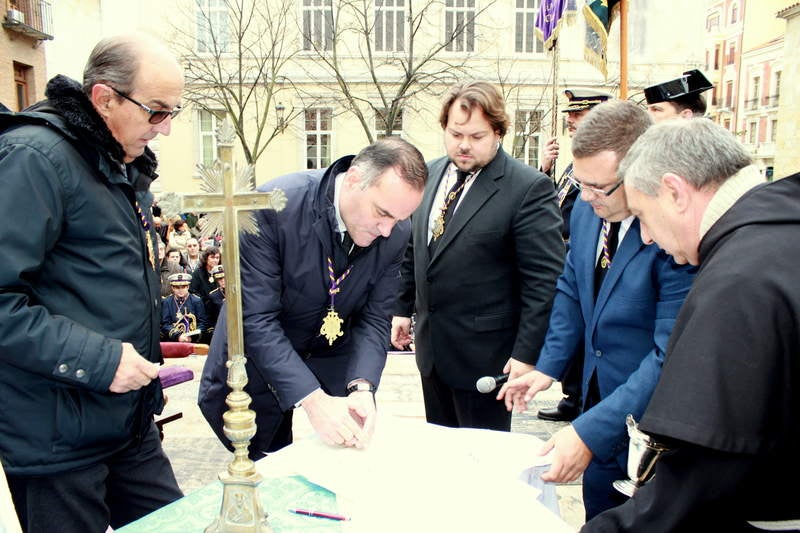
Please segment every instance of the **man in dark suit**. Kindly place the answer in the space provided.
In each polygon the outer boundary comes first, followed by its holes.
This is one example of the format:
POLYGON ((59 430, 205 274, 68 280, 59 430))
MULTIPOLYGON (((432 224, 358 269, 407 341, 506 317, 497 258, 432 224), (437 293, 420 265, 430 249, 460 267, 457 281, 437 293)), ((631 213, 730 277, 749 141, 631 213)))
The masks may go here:
POLYGON ((412 238, 403 267, 403 286, 395 310, 392 328, 392 344, 398 348, 410 342, 411 311, 416 310, 416 356, 421 375, 427 421, 446 426, 510 430, 511 416, 499 401, 476 390, 477 378, 507 372, 514 376, 530 371, 542 345, 557 278, 563 267, 564 246, 560 234, 561 221, 552 182, 543 174, 513 159, 502 150, 501 141, 510 126, 502 97, 495 87, 485 82, 475 81, 453 87, 446 97, 440 116, 448 155, 429 163, 430 179, 422 203, 412 219, 412 238))
MULTIPOLYGON (((561 385, 564 398, 553 408, 540 409, 536 416, 541 419, 551 421, 572 421, 580 414, 581 396, 581 380, 583 368, 583 346, 581 343, 576 349, 575 355, 561 378, 561 385)), ((558 181, 553 174, 554 164, 559 152, 558 138, 553 138, 545 146, 541 170, 553 178, 563 223, 561 231, 565 244, 569 248, 571 213, 580 191, 572 184, 573 162, 568 163, 558 181)), ((612 98, 610 94, 590 89, 566 89, 564 93, 568 99, 568 104, 562 111, 566 116, 567 131, 571 139, 574 135, 580 122, 593 107, 612 98)))
POLYGON ((626 498, 612 487, 613 481, 627 478, 628 438, 625 421, 628 414, 641 417, 659 378, 668 339, 677 315, 694 277, 694 268, 677 265, 662 249, 642 244, 639 224, 628 208, 622 181, 616 176, 619 163, 634 142, 652 123, 645 110, 628 101, 614 101, 598 105, 584 118, 572 142, 574 161, 574 184, 582 191, 572 214, 572 227, 581 229, 573 234, 563 275, 559 279, 547 336, 535 370, 505 384, 498 395, 509 409, 523 410, 536 393, 547 388, 564 372, 580 342, 585 344, 582 381, 583 411, 572 424, 559 431, 543 446, 542 454, 554 450, 551 469, 541 477, 546 481, 569 483, 583 473, 583 497, 587 520, 599 513, 623 502, 626 498))
MULTIPOLYGON (((249 383, 246 388, 252 399, 258 429, 249 450, 253 459, 292 443, 292 410, 301 405, 317 433, 328 444, 363 447, 370 438, 375 422, 374 394, 386 360, 386 339, 389 335, 391 308, 397 293, 400 267, 410 234, 409 217, 420 203, 428 173, 421 154, 410 144, 399 139, 385 139, 368 146, 357 155, 340 158, 327 169, 300 172, 271 180, 262 190, 281 189, 287 196, 287 206, 281 211, 263 210, 256 213, 259 234, 242 236, 240 247, 244 338, 249 383)), ((222 430, 222 415, 226 408, 227 344, 226 315, 223 305, 202 376, 199 403, 204 416, 224 444, 230 445, 222 430)))

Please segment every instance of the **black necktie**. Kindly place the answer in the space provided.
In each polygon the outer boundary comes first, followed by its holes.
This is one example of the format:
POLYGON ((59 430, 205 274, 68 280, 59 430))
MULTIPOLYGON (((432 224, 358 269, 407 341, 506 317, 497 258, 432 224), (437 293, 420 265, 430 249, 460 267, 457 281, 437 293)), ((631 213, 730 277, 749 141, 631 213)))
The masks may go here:
MULTIPOLYGON (((446 231, 448 224, 452 217, 459 199, 463 191, 465 182, 471 173, 458 169, 456 173, 456 181, 448 192, 444 199, 443 205, 439 209, 441 210, 444 206, 443 223, 442 232, 446 231)), ((429 246, 429 255, 432 257, 439 243, 443 237, 443 233, 438 238, 432 237, 429 246)))
POLYGON ((351 257, 355 252, 358 247, 354 245, 354 242, 346 230, 343 235, 342 245, 348 257, 351 257))
POLYGON ((594 280, 594 294, 596 298, 606 274, 610 268, 612 260, 618 244, 619 233, 621 222, 613 222, 603 221, 604 225, 602 234, 603 238, 603 246, 600 255, 596 264, 594 280))
POLYGON ((463 191, 465 182, 470 173, 459 169, 456 175, 456 181, 446 197, 445 201, 449 200, 444 217, 445 229, 451 219, 459 199, 463 191))

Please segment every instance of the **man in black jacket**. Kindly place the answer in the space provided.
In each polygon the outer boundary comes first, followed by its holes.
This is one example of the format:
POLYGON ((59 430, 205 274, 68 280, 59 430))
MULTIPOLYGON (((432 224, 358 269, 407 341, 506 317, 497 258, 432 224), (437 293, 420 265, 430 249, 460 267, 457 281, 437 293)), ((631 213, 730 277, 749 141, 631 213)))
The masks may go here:
POLYGON ((155 179, 156 160, 146 144, 159 134, 170 134, 171 120, 179 111, 183 80, 181 68, 164 45, 142 35, 104 39, 94 49, 86 66, 83 85, 60 75, 48 82, 46 100, 21 113, 0 115, 0 211, 10 220, 23 220, 27 223, 0 226, 0 247, 6 260, 0 266, 0 382, 2 413, 0 420, 0 454, 21 524, 28 531, 101 532, 124 525, 182 496, 162 447, 152 417, 163 408, 163 395, 158 381, 160 304, 156 236, 152 223, 150 183, 155 179))
POLYGON ((500 90, 485 81, 474 81, 452 87, 445 99, 439 116, 448 155, 428 163, 430 177, 422 203, 412 218, 412 239, 402 268, 402 286, 393 319, 391 342, 399 348, 410 343, 411 312, 416 311, 416 357, 421 376, 427 421, 444 426, 510 430, 511 415, 493 394, 480 394, 475 387, 477 378, 509 372, 512 378, 531 371, 543 344, 557 279, 563 268, 564 248, 560 233, 562 223, 552 182, 545 175, 517 161, 502 150, 501 142, 510 125, 500 90))

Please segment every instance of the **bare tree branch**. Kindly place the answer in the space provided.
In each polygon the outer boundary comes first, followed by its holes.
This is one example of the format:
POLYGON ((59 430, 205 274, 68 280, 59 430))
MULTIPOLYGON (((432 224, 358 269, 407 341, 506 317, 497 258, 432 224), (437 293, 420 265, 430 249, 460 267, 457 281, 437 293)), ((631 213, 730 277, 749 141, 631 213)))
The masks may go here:
POLYGON ((173 25, 172 45, 179 52, 185 67, 186 86, 185 99, 192 105, 216 115, 224 113, 231 122, 248 164, 254 165, 270 143, 302 109, 291 108, 282 125, 278 123, 272 112, 282 92, 289 91, 295 95, 285 73, 298 51, 292 30, 295 26, 293 0, 271 0, 269 8, 266 3, 247 0, 224 0, 224 9, 215 10, 206 2, 191 2, 193 9, 188 10, 182 22, 173 25))

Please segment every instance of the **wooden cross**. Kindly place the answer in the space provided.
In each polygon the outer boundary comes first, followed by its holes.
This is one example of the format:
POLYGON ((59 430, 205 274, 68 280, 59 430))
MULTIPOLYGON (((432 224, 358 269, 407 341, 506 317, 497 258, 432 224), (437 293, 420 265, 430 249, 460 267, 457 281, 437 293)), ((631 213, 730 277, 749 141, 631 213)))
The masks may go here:
MULTIPOLYGON (((220 477, 224 485, 223 499, 219 517, 205 531, 222 533, 249 531, 262 533, 271 531, 267 523, 267 515, 263 512, 257 488, 261 479, 248 455, 249 440, 256 434, 255 413, 248 408, 251 400, 244 388, 248 381, 245 368, 246 358, 244 351, 239 253, 240 215, 245 213, 252 217, 252 211, 269 208, 279 211, 285 207, 286 197, 280 189, 267 193, 258 193, 251 190, 237 191, 235 181, 244 182, 250 190, 251 166, 244 174, 245 180, 237 180, 232 169, 233 130, 226 119, 218 132, 218 146, 219 158, 215 169, 201 168, 206 177, 205 188, 208 193, 183 196, 181 212, 222 213, 221 224, 208 223, 206 230, 210 232, 221 230, 224 237, 224 251, 222 257, 226 280, 225 293, 228 342, 227 383, 231 390, 226 399, 229 409, 223 416, 224 432, 234 447, 234 458, 220 477), (221 176, 215 174, 215 170, 221 170, 221 176), (218 192, 220 181, 223 190, 218 192)), ((250 231, 258 231, 252 222, 250 231)))

